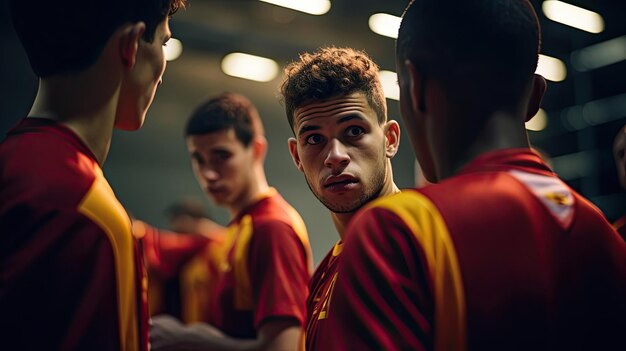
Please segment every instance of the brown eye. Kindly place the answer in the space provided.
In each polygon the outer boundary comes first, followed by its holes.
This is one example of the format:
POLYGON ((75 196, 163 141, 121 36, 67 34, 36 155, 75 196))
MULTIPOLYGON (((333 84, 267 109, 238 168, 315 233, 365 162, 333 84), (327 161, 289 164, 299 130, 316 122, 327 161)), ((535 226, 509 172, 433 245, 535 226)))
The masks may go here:
POLYGON ((312 134, 306 138, 306 143, 312 145, 316 145, 322 142, 323 141, 323 137, 319 134, 312 134))
POLYGON ((362 128, 357 126, 353 126, 346 129, 346 135, 350 137, 356 137, 360 136, 365 133, 365 130, 362 128))

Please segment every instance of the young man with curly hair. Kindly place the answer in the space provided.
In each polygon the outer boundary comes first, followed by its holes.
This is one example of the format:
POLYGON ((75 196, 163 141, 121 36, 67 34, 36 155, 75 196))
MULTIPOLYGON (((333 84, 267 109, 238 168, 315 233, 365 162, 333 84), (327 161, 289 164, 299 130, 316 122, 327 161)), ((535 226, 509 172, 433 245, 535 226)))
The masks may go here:
POLYGON ((286 77, 281 86, 287 117, 295 136, 289 139, 289 149, 296 166, 302 172, 311 191, 330 212, 340 238, 316 269, 309 285, 310 294, 307 303, 307 318, 304 343, 309 351, 319 349, 318 331, 325 328, 334 285, 337 279, 337 267, 343 247, 344 228, 358 210, 373 199, 399 192, 393 181, 391 159, 398 150, 400 134, 398 123, 387 119, 386 101, 382 89, 377 66, 364 52, 347 48, 325 47, 315 52, 302 54, 299 59, 285 68, 286 77))
POLYGON ((101 170, 110 146, 113 129, 135 130, 141 127, 165 69, 164 46, 170 37, 169 18, 179 8, 185 6, 185 0, 135 0, 83 1, 16 0, 10 2, 13 25, 25 49, 35 74, 40 78, 38 92, 28 116, 17 123, 0 145, 0 329, 3 333, 2 348, 9 350, 148 350, 148 327, 144 272, 132 234, 129 216, 116 198, 101 170))

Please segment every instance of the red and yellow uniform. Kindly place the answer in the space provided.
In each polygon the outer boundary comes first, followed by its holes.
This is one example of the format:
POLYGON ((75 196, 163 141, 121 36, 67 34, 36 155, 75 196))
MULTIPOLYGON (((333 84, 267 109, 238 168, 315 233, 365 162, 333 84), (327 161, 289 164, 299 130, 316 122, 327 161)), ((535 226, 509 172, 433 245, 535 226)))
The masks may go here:
POLYGON ((217 259, 226 231, 222 229, 212 233, 210 237, 198 234, 185 234, 172 232, 155 228, 141 221, 133 221, 134 235, 141 239, 144 259, 148 270, 148 284, 150 315, 165 313, 181 319, 184 323, 207 322, 208 305, 217 279, 217 259))
POLYGON ((509 149, 481 155, 454 176, 440 183, 417 190, 410 190, 375 201, 355 217, 349 227, 327 323, 319 350, 604 350, 626 350, 626 246, 598 209, 563 183, 545 166, 537 155, 526 149, 509 149))
POLYGON ((306 316, 305 304, 308 293, 307 284, 310 276, 311 256, 306 229, 302 220, 295 210, 272 188, 270 193, 266 194, 235 217, 228 227, 228 231, 219 265, 220 275, 210 305, 208 322, 232 337, 243 338, 254 338, 261 324, 271 318, 293 318, 303 326, 306 316))
POLYGON ((132 236, 130 219, 107 182, 93 154, 71 130, 51 120, 28 118, 20 122, 0 145, 0 327, 3 337, 0 343, 2 350, 148 350, 147 310, 145 288, 146 282, 136 242, 132 236))
POLYGON ((318 330, 326 326, 324 321, 327 317, 328 309, 330 305, 333 289, 337 279, 338 262, 343 248, 343 243, 340 239, 333 248, 320 263, 316 269, 309 283, 309 296, 307 299, 307 318, 305 332, 305 344, 306 350, 317 350, 317 343, 318 330))

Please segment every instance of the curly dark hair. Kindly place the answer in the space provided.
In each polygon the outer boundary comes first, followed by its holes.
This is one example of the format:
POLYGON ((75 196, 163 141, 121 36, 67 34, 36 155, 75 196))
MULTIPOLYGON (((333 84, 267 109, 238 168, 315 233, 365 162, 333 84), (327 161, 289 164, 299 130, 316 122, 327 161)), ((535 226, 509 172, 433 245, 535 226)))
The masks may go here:
POLYGON ((285 105, 287 117, 291 127, 293 130, 294 111, 301 106, 312 101, 323 100, 356 92, 363 92, 367 97, 368 102, 376 113, 380 123, 386 121, 386 102, 379 76, 379 67, 365 52, 349 48, 323 47, 312 53, 304 53, 299 56, 299 60, 290 64, 284 69, 285 77, 281 85, 281 92, 285 105))

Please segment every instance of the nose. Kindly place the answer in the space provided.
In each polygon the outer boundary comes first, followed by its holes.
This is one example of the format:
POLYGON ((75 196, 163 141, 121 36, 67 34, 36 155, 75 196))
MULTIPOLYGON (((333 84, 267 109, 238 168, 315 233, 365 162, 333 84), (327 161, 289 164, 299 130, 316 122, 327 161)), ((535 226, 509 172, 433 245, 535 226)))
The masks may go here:
POLYGON ((329 143, 329 148, 324 162, 327 167, 331 168, 335 168, 345 166, 350 162, 350 158, 344 145, 337 139, 332 139, 329 143))
POLYGON ((201 174, 204 179, 208 182, 212 182, 218 180, 219 178, 219 173, 213 169, 209 167, 203 167, 201 170, 201 174))

